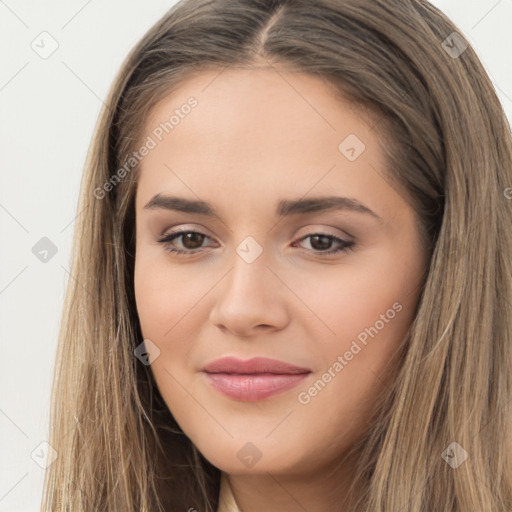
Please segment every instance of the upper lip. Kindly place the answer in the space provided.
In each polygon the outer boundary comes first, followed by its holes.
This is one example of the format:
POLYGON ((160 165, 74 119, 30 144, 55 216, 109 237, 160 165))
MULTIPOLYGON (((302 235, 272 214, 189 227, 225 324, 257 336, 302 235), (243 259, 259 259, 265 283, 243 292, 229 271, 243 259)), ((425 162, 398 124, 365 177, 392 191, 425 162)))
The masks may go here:
POLYGON ((280 374, 291 374, 310 373, 310 369, 299 367, 292 364, 277 360, 263 357, 256 357, 245 361, 234 357, 224 357, 207 364, 202 370, 207 373, 224 373, 247 374, 259 374, 263 373, 280 374))

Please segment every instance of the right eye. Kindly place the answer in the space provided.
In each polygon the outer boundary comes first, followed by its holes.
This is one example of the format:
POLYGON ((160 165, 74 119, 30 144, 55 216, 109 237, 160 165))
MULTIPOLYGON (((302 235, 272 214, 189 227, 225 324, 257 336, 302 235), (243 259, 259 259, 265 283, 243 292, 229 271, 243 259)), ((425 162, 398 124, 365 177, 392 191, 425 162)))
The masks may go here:
POLYGON ((186 255, 192 255, 198 253, 205 238, 211 238, 201 232, 189 230, 182 230, 169 233, 157 241, 164 245, 165 250, 171 253, 186 255), (185 248, 176 248, 172 243, 175 239, 182 238, 182 244, 185 248))

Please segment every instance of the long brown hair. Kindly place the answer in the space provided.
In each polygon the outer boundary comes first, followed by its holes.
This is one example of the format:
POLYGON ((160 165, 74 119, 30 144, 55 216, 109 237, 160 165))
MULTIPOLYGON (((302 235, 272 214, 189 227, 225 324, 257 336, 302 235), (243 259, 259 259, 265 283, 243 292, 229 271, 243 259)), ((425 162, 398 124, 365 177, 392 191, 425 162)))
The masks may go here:
POLYGON ((201 510, 216 511, 221 471, 204 459, 177 424, 160 396, 150 370, 133 355, 142 338, 134 299, 135 217, 134 204, 138 166, 123 167, 142 140, 141 130, 151 108, 193 73, 209 68, 221 71, 229 66, 282 65, 322 78, 362 110, 370 112, 388 159, 388 176, 402 187, 420 219, 423 237, 430 250, 428 272, 409 333, 399 372, 367 434, 353 448, 359 452, 353 474, 363 493, 357 497, 357 512, 512 511, 512 313, 512 148, 510 128, 493 87, 476 54, 452 21, 425 0, 182 0, 154 25, 128 55, 111 88, 95 131, 83 175, 75 229, 71 268, 59 340, 49 439, 59 456, 46 472, 42 512, 136 511, 140 512, 201 510))

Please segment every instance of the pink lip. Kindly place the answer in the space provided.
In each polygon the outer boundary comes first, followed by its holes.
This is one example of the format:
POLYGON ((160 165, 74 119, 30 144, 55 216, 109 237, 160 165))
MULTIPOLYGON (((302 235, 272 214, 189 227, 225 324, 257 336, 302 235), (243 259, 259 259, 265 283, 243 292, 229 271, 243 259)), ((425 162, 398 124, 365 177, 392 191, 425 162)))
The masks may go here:
POLYGON ((259 374, 264 373, 285 374, 309 373, 311 370, 307 368, 303 368, 278 360, 261 357, 256 357, 246 361, 233 357, 224 357, 210 363, 204 367, 202 371, 209 373, 225 373, 248 374, 259 374))
POLYGON ((293 365, 277 360, 259 357, 245 361, 232 357, 226 357, 217 360, 205 366, 203 370, 210 384, 217 390, 225 395, 235 399, 246 401, 256 401, 282 392, 295 386, 312 372, 311 370, 293 365))

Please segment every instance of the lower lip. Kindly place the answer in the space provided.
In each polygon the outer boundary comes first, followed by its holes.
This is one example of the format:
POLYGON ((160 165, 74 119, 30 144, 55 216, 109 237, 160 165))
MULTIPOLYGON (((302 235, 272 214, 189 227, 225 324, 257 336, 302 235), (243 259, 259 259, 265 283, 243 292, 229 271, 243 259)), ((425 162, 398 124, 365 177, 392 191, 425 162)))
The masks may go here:
POLYGON ((238 374, 216 373, 205 373, 210 384, 218 391, 231 398, 244 401, 257 401, 280 393, 296 386, 307 377, 310 373, 292 374, 248 374, 242 375, 238 374))

